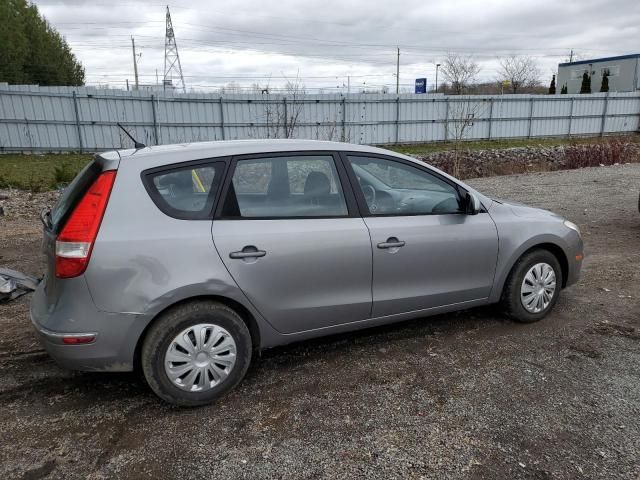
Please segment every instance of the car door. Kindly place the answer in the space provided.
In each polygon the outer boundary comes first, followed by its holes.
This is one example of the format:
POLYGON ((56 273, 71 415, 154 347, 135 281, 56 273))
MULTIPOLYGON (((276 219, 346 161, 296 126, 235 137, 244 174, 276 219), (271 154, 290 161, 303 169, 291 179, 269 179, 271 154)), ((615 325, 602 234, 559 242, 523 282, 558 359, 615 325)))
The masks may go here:
POLYGON ((291 333, 369 319, 371 311, 371 286, 372 270, 371 245, 368 230, 360 215, 343 166, 331 152, 257 155, 234 158, 219 207, 212 229, 214 244, 232 277, 259 312, 280 332, 291 333))
POLYGON ((417 166, 412 162, 391 157, 357 154, 343 155, 366 223, 370 232, 373 254, 373 318, 480 300, 488 298, 492 287, 498 250, 498 239, 495 224, 486 211, 473 215, 465 214, 464 196, 461 187, 426 167, 417 166))

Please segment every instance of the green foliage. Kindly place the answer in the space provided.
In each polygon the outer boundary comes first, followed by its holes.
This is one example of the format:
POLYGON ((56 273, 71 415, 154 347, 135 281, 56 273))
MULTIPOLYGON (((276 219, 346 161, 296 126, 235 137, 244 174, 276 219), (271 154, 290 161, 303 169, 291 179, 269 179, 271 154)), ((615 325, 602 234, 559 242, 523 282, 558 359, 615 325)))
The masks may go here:
POLYGON ((609 77, 608 73, 605 72, 602 78, 601 86, 600 88, 600 92, 609 92, 609 84, 608 77, 609 77))
POLYGON ((39 13, 37 7, 24 0, 0 0, 0 81, 12 84, 38 84, 43 86, 60 85, 84 85, 85 70, 75 57, 66 41, 39 13))
POLYGON ((76 175, 77 175, 78 171, 75 166, 70 163, 66 162, 60 165, 56 165, 54 168, 54 186, 64 185, 70 183, 76 175))
POLYGON ((566 94, 568 93, 568 89, 566 83, 561 89, 561 94, 566 94))
POLYGON ((555 73, 552 77, 551 83, 550 84, 548 93, 551 94, 555 94, 556 92, 556 80, 555 73))
POLYGON ((591 93, 591 78, 590 76, 586 71, 583 75, 581 87, 580 92, 582 94, 587 94, 591 93))
POLYGON ((91 155, 68 154, 31 155, 10 154, 1 154, 0 159, 0 188, 13 187, 35 192, 55 189, 70 182, 75 176, 91 159, 91 155))

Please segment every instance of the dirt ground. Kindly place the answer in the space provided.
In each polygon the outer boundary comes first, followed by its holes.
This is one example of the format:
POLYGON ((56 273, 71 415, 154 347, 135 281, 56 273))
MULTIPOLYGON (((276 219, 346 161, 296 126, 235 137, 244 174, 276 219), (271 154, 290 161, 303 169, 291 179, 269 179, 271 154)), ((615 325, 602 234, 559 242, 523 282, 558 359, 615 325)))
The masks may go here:
MULTIPOLYGON (((27 300, 0 307, 0 479, 205 478, 477 478, 640 479, 640 214, 637 210, 640 169, 638 164, 482 179, 468 182, 487 194, 550 209, 580 224, 584 236, 586 257, 580 283, 564 291, 553 313, 538 324, 520 325, 503 319, 495 308, 476 309, 270 350, 255 362, 241 386, 215 405, 198 409, 173 409, 156 398, 137 374, 93 374, 68 372, 57 367, 37 344, 28 319, 27 300)), ((39 222, 35 214, 44 197, 35 197, 28 213, 19 218, 10 208, 0 220, 0 265, 38 274, 41 270, 39 222)))

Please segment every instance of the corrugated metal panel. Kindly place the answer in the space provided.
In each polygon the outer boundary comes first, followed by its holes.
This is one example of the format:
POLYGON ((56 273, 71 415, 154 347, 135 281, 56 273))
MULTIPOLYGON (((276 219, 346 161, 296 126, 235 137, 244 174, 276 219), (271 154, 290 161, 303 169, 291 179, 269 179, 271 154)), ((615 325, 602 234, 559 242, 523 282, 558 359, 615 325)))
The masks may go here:
POLYGON ((227 95, 108 90, 85 87, 1 86, 0 91, 0 151, 78 151, 81 145, 88 151, 130 147, 132 143, 116 125, 119 121, 137 138, 149 145, 209 140, 286 137, 337 140, 359 143, 380 144, 439 141, 458 137, 473 139, 574 135, 638 131, 640 121, 640 93, 619 93, 580 95, 510 95, 498 96, 386 95, 227 95))

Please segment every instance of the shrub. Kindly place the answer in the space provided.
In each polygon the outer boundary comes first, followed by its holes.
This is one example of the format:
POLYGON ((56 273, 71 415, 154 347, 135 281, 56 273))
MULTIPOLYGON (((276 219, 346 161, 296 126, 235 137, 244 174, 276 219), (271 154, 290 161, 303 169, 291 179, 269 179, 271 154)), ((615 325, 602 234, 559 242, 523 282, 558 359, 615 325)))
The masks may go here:
POLYGON ((54 168, 54 178, 53 182, 50 186, 53 188, 57 188, 58 186, 70 183, 76 175, 77 173, 76 169, 68 163, 64 163, 61 165, 56 165, 54 168))
POLYGON ((580 91, 581 94, 587 94, 591 93, 591 79, 590 75, 586 72, 584 72, 580 91))
POLYGON ((606 71, 602 77, 600 92, 609 92, 609 83, 608 76, 609 78, 608 72, 607 74, 606 71))
POLYGON ((572 169, 605 165, 611 165, 624 162, 630 153, 630 144, 617 139, 591 144, 576 144, 567 146, 564 150, 565 158, 565 168, 572 169))

